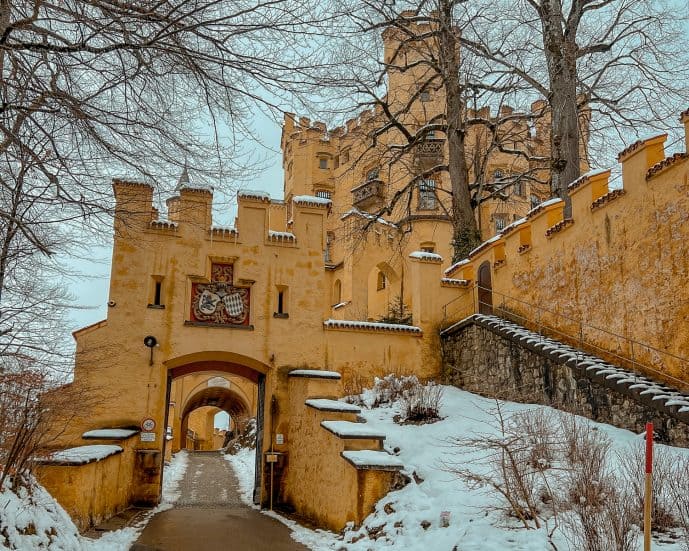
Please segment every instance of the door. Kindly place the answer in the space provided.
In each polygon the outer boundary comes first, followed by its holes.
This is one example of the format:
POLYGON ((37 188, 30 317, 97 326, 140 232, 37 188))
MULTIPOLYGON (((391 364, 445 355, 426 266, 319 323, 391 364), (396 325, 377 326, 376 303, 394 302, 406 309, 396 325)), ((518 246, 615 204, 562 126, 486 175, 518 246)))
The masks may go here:
POLYGON ((480 314, 492 315, 493 311, 492 304, 492 293, 491 270, 490 262, 486 261, 480 265, 478 272, 478 310, 480 314))

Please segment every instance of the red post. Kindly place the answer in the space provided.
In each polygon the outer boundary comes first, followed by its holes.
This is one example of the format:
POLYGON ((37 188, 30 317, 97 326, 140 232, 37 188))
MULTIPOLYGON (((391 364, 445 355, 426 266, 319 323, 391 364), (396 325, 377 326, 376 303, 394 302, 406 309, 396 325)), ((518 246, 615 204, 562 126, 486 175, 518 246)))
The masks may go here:
POLYGON ((652 478, 653 456, 653 435, 654 431, 652 422, 646 424, 646 453, 645 476, 644 522, 644 551, 651 551, 651 527, 652 495, 652 478))

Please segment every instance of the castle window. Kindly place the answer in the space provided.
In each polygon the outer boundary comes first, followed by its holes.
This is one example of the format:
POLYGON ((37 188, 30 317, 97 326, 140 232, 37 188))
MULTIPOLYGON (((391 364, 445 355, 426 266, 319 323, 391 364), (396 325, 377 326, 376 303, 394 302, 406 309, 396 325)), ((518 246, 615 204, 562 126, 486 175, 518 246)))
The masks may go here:
POLYGON ((432 210, 437 208, 436 200, 436 182, 432 179, 424 179, 419 182, 419 197, 418 206, 419 210, 432 210))
POLYGON ((317 197, 325 199, 331 199, 332 195, 333 194, 329 191, 323 190, 317 190, 315 194, 316 196, 317 197))
POLYGON ((151 300, 148 305, 149 308, 164 308, 162 297, 163 287, 162 289, 163 277, 161 276, 153 276, 152 281, 151 296, 150 294, 151 300))
POLYGON ((498 169, 493 172, 493 179, 496 180, 502 179, 504 177, 504 173, 502 169, 498 169))
POLYGON ((285 286, 277 286, 277 299, 276 310, 273 316, 277 318, 289 318, 288 309, 288 288, 285 286))
POLYGON ((518 181, 514 183, 514 193, 519 196, 523 196, 525 195, 524 182, 520 181, 518 181))
POLYGON ((329 230, 326 234, 326 247, 324 253, 324 263, 328 263, 332 262, 332 245, 335 240, 335 233, 329 230))
POLYGON ((538 196, 532 194, 530 197, 530 201, 531 207, 532 209, 539 205, 540 204, 540 200, 538 196))
POLYGON ((328 159, 324 157, 320 157, 319 160, 319 168, 322 169, 328 169, 328 159))
POLYGON ((339 279, 335 281, 333 289, 333 306, 335 306, 339 304, 341 304, 342 300, 341 285, 341 281, 339 279))
POLYGON ((347 149, 342 152, 341 159, 342 164, 345 164, 349 162, 350 158, 350 151, 351 150, 347 149))
POLYGON ((429 130, 426 135, 426 139, 427 139, 431 140, 436 139, 437 135, 435 130, 429 130))
POLYGON ((387 282, 386 277, 384 273, 379 271, 378 273, 377 280, 377 290, 380 291, 385 289, 386 287, 387 282))
POLYGON ((339 156, 335 156, 334 159, 334 168, 336 169, 339 167, 340 163, 340 158, 339 156))
POLYGON ((507 215, 499 214, 501 215, 494 215, 495 231, 497 234, 501 231, 506 227, 507 223, 507 215))
POLYGON ((431 95, 429 91, 425 90, 421 92, 419 97, 421 102, 429 102, 431 99, 431 95))

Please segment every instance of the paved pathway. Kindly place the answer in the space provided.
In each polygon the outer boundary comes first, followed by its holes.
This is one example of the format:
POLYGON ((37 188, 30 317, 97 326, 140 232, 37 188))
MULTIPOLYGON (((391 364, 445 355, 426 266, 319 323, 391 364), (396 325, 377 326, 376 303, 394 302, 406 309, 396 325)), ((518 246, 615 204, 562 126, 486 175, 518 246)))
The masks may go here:
POLYGON ((130 551, 309 551, 305 547, 291 540, 289 529, 278 521, 244 505, 241 501, 237 491, 238 483, 229 463, 216 452, 198 452, 189 454, 189 462, 185 476, 180 485, 181 495, 174 509, 159 513, 152 518, 130 551))

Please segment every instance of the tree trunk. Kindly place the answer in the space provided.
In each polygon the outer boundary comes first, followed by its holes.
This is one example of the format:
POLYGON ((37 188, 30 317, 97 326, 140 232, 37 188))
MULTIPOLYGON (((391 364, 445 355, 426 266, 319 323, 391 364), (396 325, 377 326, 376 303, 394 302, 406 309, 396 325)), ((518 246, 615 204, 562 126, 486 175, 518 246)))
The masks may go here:
POLYGON ((441 8, 439 12, 441 22, 439 31, 440 45, 440 58, 442 65, 442 76, 445 82, 448 150, 448 169, 452 193, 453 239, 453 262, 466 258, 471 250, 479 244, 481 239, 472 207, 468 178, 468 172, 465 148, 465 130, 462 123, 463 106, 462 89, 459 78, 460 62, 458 41, 453 24, 451 3, 444 0, 439 4, 441 8))
POLYGON ((569 184, 580 176, 580 134, 578 120, 577 97, 576 46, 574 38, 566 35, 562 26, 562 9, 560 0, 543 0, 541 19, 543 29, 544 49, 549 73, 550 89, 549 101, 552 119, 551 134, 551 187, 552 195, 565 200, 565 218, 571 217, 571 203, 567 190, 569 184))

